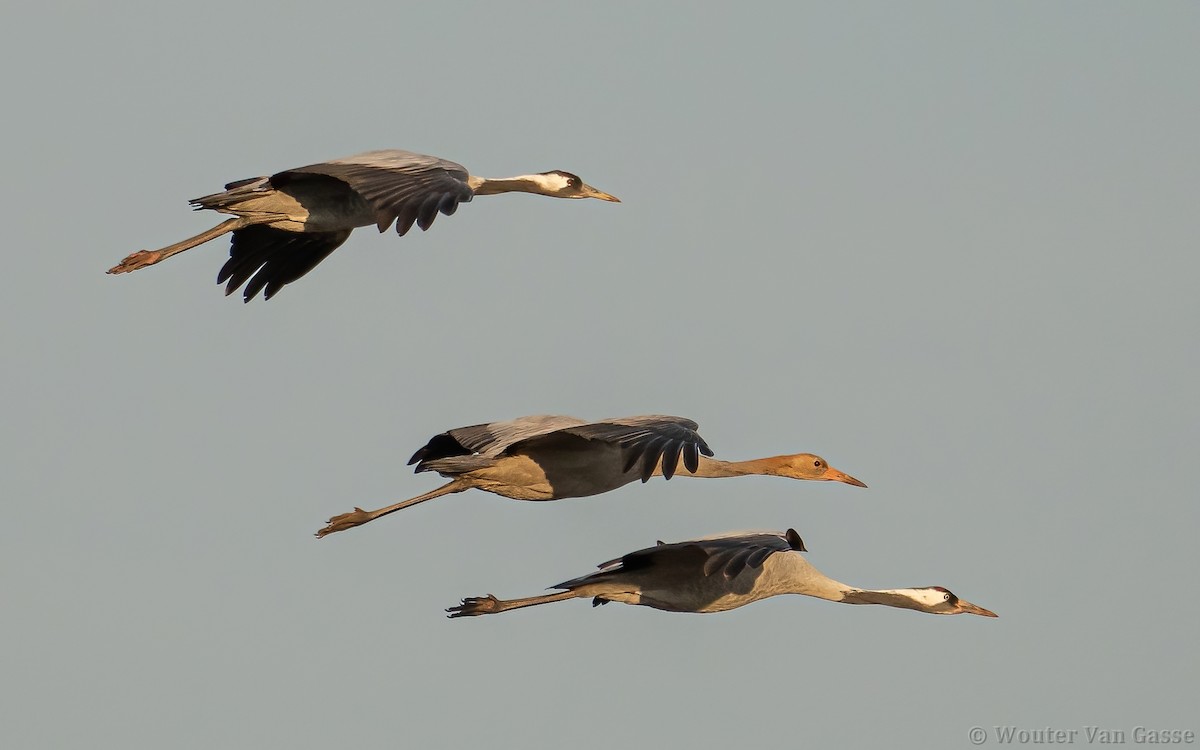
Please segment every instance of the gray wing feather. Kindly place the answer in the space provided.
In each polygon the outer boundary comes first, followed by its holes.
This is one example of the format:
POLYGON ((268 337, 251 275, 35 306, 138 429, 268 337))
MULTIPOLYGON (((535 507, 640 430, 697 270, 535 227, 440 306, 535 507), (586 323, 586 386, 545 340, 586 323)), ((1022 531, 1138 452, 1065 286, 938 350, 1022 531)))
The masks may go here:
POLYGON ((486 423, 451 429, 432 438, 409 459, 409 465, 418 464, 417 472, 436 469, 427 462, 450 457, 462 457, 474 454, 476 458, 496 458, 516 442, 551 433, 565 427, 586 424, 584 420, 568 416, 554 415, 534 415, 506 421, 486 423))
POLYGON ((381 233, 395 221, 397 233, 402 236, 416 223, 423 231, 429 228, 439 212, 452 216, 460 202, 469 202, 474 194, 468 183, 469 173, 462 165, 440 158, 399 150, 378 150, 280 172, 270 177, 272 184, 281 186, 306 174, 324 175, 343 181, 370 204, 376 215, 377 225, 381 233))
POLYGON ((598 572, 560 584, 553 588, 569 588, 586 580, 612 573, 660 565, 680 564, 697 565, 699 574, 710 576, 719 572, 729 579, 734 578, 746 568, 759 569, 767 558, 774 553, 797 549, 785 533, 763 532, 750 532, 676 543, 662 544, 633 552, 601 564, 598 572))
MULTIPOLYGON (((664 477, 669 479, 675 472, 682 454, 688 467, 694 471, 698 463, 698 452, 711 457, 713 452, 698 432, 698 423, 686 418, 663 415, 640 416, 608 419, 564 427, 554 431, 567 433, 590 440, 605 442, 616 445, 625 451, 625 465, 622 471, 628 471, 640 462, 642 481, 648 480, 662 458, 664 477)), ((515 442, 509 448, 519 448, 515 442)))
POLYGON ((659 415, 629 417, 590 422, 573 417, 558 415, 533 415, 507 421, 486 423, 452 429, 433 437, 409 459, 409 465, 417 464, 415 471, 443 470, 451 465, 430 463, 449 458, 496 458, 506 454, 510 455, 535 445, 538 441, 557 434, 566 434, 616 445, 625 452, 625 472, 641 462, 641 480, 648 481, 661 458, 665 477, 670 478, 675 472, 682 456, 686 468, 694 472, 700 453, 709 456, 714 454, 697 432, 698 424, 685 418, 659 415))
POLYGON ((452 430, 448 433, 466 447, 485 456, 497 457, 516 444, 554 433, 564 429, 587 424, 584 420, 569 416, 555 415, 535 415, 502 422, 496 422, 452 430))

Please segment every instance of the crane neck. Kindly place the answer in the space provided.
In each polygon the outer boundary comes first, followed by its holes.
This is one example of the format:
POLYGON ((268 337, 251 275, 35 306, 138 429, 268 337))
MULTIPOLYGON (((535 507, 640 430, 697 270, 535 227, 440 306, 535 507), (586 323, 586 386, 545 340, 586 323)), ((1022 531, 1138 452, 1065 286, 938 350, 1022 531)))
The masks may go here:
POLYGON ((769 458, 740 461, 727 461, 700 456, 697 470, 691 474, 681 467, 678 471, 677 475, 710 478, 719 478, 755 475, 771 475, 776 473, 774 460, 769 458))
POLYGON ((536 175, 522 175, 505 178, 486 178, 471 175, 468 179, 468 183, 475 195, 491 195, 512 192, 521 192, 545 195, 556 195, 560 186, 556 184, 552 185, 546 175, 534 174, 536 175))
POLYGON ((850 604, 877 604, 887 606, 925 611, 927 607, 924 603, 918 600, 917 595, 925 590, 917 589, 867 590, 848 587, 843 594, 841 601, 850 604))
POLYGON ((827 576, 813 566, 803 555, 795 553, 772 555, 764 567, 767 569, 762 577, 768 580, 758 586, 772 589, 772 593, 786 593, 806 595, 834 602, 842 602, 849 593, 858 590, 827 576))

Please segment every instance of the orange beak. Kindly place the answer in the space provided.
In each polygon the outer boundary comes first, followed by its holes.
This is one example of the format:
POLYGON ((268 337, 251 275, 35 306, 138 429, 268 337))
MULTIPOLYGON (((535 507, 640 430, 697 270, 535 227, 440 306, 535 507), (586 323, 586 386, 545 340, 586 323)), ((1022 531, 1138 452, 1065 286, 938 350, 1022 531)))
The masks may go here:
POLYGON ((866 484, 857 479, 831 467, 828 467, 821 478, 825 480, 836 481, 859 487, 867 488, 866 484))

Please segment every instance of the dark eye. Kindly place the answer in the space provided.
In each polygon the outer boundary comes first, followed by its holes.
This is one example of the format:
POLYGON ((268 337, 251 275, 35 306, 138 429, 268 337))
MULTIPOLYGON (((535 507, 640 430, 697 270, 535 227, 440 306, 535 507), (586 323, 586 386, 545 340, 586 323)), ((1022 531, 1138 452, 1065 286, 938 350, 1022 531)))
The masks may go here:
POLYGON ((580 179, 573 177, 568 179, 568 185, 573 188, 578 188, 580 183, 580 179))
POLYGON ((814 463, 814 467, 820 468, 822 465, 822 461, 820 460, 815 460, 814 463))
POLYGON ((949 600, 951 595, 948 592, 944 594, 944 600, 947 601, 949 600))

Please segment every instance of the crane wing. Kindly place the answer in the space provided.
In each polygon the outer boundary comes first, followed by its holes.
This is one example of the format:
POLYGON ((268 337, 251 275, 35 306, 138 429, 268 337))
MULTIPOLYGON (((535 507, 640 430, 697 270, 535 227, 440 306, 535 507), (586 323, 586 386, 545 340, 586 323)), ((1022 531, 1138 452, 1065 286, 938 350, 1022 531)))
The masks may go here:
MULTIPOLYGON (((663 475, 667 480, 673 476, 682 457, 685 468, 692 473, 697 469, 699 453, 712 457, 713 452, 698 432, 698 423, 686 418, 662 415, 649 415, 621 418, 615 418, 563 427, 553 432, 575 435, 585 439, 605 442, 616 445, 624 451, 625 463, 622 471, 627 472, 640 462, 642 482, 648 481, 661 458, 663 475)), ((510 444, 509 449, 513 451, 545 435, 541 435, 510 444)))
POLYGON ((425 464, 436 459, 477 454, 488 457, 497 457, 515 443, 555 432, 566 427, 586 424, 585 420, 562 415, 534 415, 506 421, 487 423, 452 429, 433 437, 409 459, 408 465, 417 464, 416 472, 431 470, 425 464))
POLYGON ((248 302, 265 289, 264 298, 269 300, 285 285, 298 279, 310 271, 347 240, 352 231, 316 232, 301 233, 274 229, 264 225, 253 225, 233 232, 229 259, 219 272, 217 284, 228 282, 225 294, 230 295, 245 283, 244 300, 248 302))
POLYGON ((700 453, 710 457, 714 453, 696 431, 699 425, 682 417, 655 415, 609 419, 594 422, 558 415, 534 415, 503 422, 494 422, 452 429, 433 437, 409 459, 409 465, 417 464, 416 472, 434 470, 428 462, 451 457, 476 455, 492 458, 505 454, 514 454, 558 435, 569 435, 586 440, 606 442, 620 447, 624 453, 624 473, 640 463, 642 481, 648 480, 661 459, 665 478, 673 476, 681 460, 688 471, 696 471, 700 453))
POLYGON ((273 185, 283 187, 289 180, 302 179, 305 174, 325 175, 343 181, 368 202, 375 212, 378 229, 383 233, 394 221, 398 235, 405 235, 415 222, 424 231, 430 227, 439 212, 452 216, 460 202, 469 202, 474 194, 468 183, 469 174, 465 167, 447 160, 400 150, 378 150, 280 172, 270 178, 273 185))
POLYGON ((703 575, 709 576, 720 572, 727 579, 735 578, 747 567, 754 569, 761 567, 766 558, 775 553, 794 549, 783 535, 776 533, 763 533, 705 540, 697 543, 706 552, 706 558, 703 568, 703 575))
POLYGON ((594 580, 606 574, 652 568, 674 568, 681 573, 708 576, 720 573, 727 579, 736 578, 745 568, 758 569, 771 554, 792 550, 804 551, 803 542, 793 528, 784 533, 772 532, 740 532, 697 540, 658 545, 633 552, 601 564, 599 572, 560 584, 553 588, 569 588, 588 579, 594 580))

